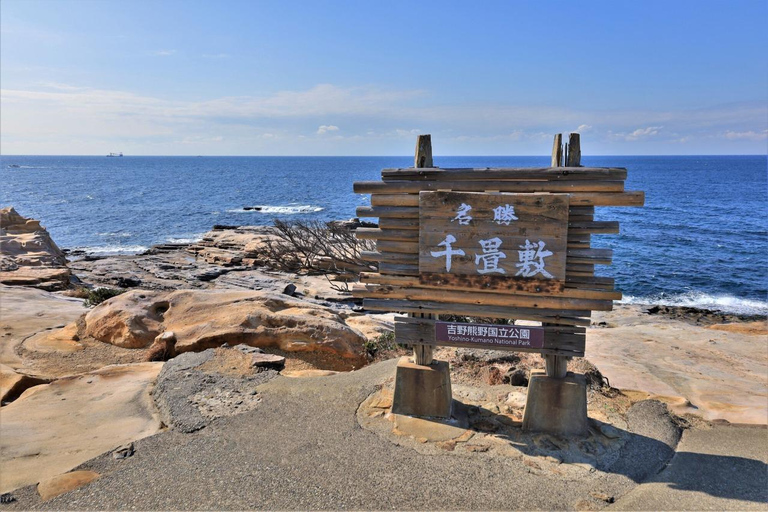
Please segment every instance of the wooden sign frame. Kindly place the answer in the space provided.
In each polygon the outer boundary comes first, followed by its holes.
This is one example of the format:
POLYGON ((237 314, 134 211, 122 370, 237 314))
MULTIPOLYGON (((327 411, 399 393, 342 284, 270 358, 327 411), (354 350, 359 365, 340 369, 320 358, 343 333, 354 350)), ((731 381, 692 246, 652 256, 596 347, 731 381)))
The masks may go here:
MULTIPOLYGON (((644 192, 624 190, 627 170, 623 168, 559 167, 563 155, 553 153, 553 168, 512 168, 446 169, 431 167, 383 169, 381 182, 355 182, 354 192, 371 195, 371 206, 357 207, 357 217, 377 217, 380 227, 357 229, 357 238, 376 240, 377 251, 362 254, 367 260, 379 262, 379 272, 361 274, 361 284, 353 287, 353 296, 363 299, 364 309, 410 313, 409 317, 396 318, 396 337, 399 342, 426 346, 435 345, 435 323, 441 314, 539 321, 546 334, 541 348, 513 347, 517 351, 528 351, 557 356, 584 356, 585 334, 593 310, 611 311, 613 300, 621 300, 621 293, 615 290, 613 278, 595 276, 595 265, 609 265, 612 260, 612 250, 591 247, 591 234, 619 233, 618 221, 594 221, 595 208, 603 206, 643 206, 644 192), (425 218, 419 209, 424 192, 437 192, 433 199, 452 193, 482 193, 551 196, 567 196, 564 280, 517 280, 496 276, 488 278, 456 273, 420 272, 421 257, 426 249, 419 236, 425 218)), ((566 161, 577 163, 580 152, 566 155, 566 161)), ((431 359, 431 355, 418 364, 427 364, 431 359)), ((432 166, 430 146, 428 165, 432 166)), ((417 166, 420 161, 417 147, 417 166)))

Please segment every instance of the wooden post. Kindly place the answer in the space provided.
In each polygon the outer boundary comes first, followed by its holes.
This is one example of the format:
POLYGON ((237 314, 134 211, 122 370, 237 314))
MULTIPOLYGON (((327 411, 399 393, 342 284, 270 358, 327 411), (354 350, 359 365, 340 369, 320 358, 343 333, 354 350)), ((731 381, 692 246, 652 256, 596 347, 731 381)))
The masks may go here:
POLYGON ((580 135, 577 133, 572 133, 569 135, 568 152, 568 156, 566 164, 567 167, 579 167, 580 165, 581 152, 580 145, 580 135))
POLYGON ((426 134, 424 135, 419 135, 417 138, 415 154, 415 162, 414 167, 419 168, 430 168, 434 166, 433 162, 431 140, 431 134, 426 134))
MULTIPOLYGON (((552 167, 558 167, 562 166, 573 167, 579 167, 581 154, 580 147, 580 135, 577 133, 570 133, 569 140, 563 147, 561 134, 555 134, 552 156, 552 167)), ((544 357, 546 368, 546 376, 561 379, 566 377, 567 373, 567 362, 569 358, 565 356, 552 355, 546 354, 544 357)), ((544 322, 543 326, 549 325, 544 322)))
POLYGON ((552 152, 551 167, 560 167, 562 164, 562 150, 563 152, 562 143, 562 134, 556 134, 554 137, 553 147, 552 152))
MULTIPOLYGON (((419 168, 430 167, 434 167, 432 153, 431 138, 431 134, 426 134, 417 136, 415 154, 414 167, 419 168)), ((433 361, 433 348, 431 345, 415 344, 413 345, 414 363, 418 365, 430 365, 433 361)), ((436 319, 436 315, 428 314, 411 313, 409 316, 423 318, 436 319)))

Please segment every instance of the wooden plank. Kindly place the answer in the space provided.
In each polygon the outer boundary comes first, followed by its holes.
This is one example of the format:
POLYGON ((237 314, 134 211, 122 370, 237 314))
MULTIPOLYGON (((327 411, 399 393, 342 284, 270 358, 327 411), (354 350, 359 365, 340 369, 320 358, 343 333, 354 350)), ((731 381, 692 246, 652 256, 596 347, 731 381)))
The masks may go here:
POLYGON ((394 253, 413 254, 418 254, 418 241, 399 241, 377 240, 376 247, 377 251, 394 253))
POLYGON ((465 304, 440 303, 432 301, 419 301, 380 299, 364 299, 363 306, 365 310, 410 313, 424 313, 467 316, 472 317, 517 319, 544 322, 561 325, 587 326, 591 324, 590 316, 591 312, 587 310, 579 311, 554 310, 550 309, 516 308, 505 306, 492 306, 465 304))
POLYGON ((459 275, 499 275, 564 281, 567 237, 568 194, 530 194, 434 192, 420 192, 419 268, 422 273, 441 273, 459 275), (500 207, 509 217, 499 217, 500 207))
POLYGON ((569 289, 562 283, 557 282, 535 283, 525 283, 525 287, 517 287, 514 280, 501 286, 480 288, 472 282, 462 283, 449 282, 443 281, 457 276, 442 274, 437 275, 421 274, 417 277, 384 275, 370 272, 362 272, 360 276, 360 282, 367 284, 376 284, 394 286, 405 288, 424 288, 438 290, 468 291, 472 292, 481 291, 489 293, 516 295, 527 295, 536 296, 542 294, 551 294, 561 297, 580 299, 611 300, 621 300, 622 295, 619 291, 607 290, 581 289, 573 286, 573 283, 569 289), (555 284, 558 289, 552 289, 555 284), (546 285, 551 285, 547 289, 546 285))
POLYGON ((368 228, 358 228, 355 232, 357 239, 378 240, 398 241, 407 242, 414 242, 418 243, 418 231, 412 231, 388 229, 368 228))
MULTIPOLYGON (((580 357, 584 353, 585 343, 585 334, 549 334, 545 333, 544 344, 543 348, 534 348, 516 347, 510 350, 515 351, 574 356, 580 357)), ((395 326, 396 339, 400 343, 412 343, 425 344, 437 346, 434 327, 424 323, 412 323, 396 321, 395 326)), ((438 344, 441 346, 449 346, 493 349, 498 350, 503 348, 493 345, 484 346, 481 344, 469 344, 458 342, 443 341, 438 344)))
POLYGON ((379 227, 382 229, 412 230, 419 230, 419 223, 418 219, 402 219, 386 218, 382 218, 379 222, 379 227))
POLYGON ((644 206, 644 191, 624 191, 626 192, 606 193, 598 193, 580 192, 570 194, 570 202, 572 206, 644 206))
POLYGON ((499 180, 538 180, 542 179, 555 181, 562 180, 586 180, 619 181, 625 180, 627 176, 626 168, 567 167, 521 168, 439 168, 423 168, 425 169, 407 168, 382 169, 382 179, 386 181, 411 180, 437 181, 470 180, 494 181, 499 180))
POLYGON ((556 134, 554 137, 552 153, 551 164, 552 167, 561 167, 563 162, 562 157, 562 150, 563 152, 562 143, 562 134, 556 134))
POLYGON ((597 289, 613 289, 615 285, 615 281, 613 278, 598 276, 586 277, 567 275, 565 284, 566 288, 571 287, 597 289))
POLYGON ((418 219, 419 217, 418 207, 371 207, 361 206, 356 208, 356 216, 365 218, 369 217, 388 218, 413 219, 418 219))
POLYGON ((573 221, 569 218, 568 233, 570 238, 571 235, 588 233, 593 234, 616 234, 620 232, 619 222, 615 221, 587 221, 585 222, 573 221))
POLYGON ((570 275, 571 272, 594 272, 594 264, 572 263, 568 263, 566 269, 567 274, 570 275))
POLYGON ((579 167, 580 165, 581 154, 580 141, 580 135, 577 133, 570 133, 569 138, 567 159, 565 165, 568 167, 579 167))
POLYGON ((486 305, 507 306, 527 308, 546 308, 566 310, 587 310, 610 311, 612 307, 612 300, 575 299, 552 296, 538 296, 497 294, 485 292, 454 291, 442 290, 438 292, 433 289, 400 287, 385 285, 354 285, 352 289, 352 295, 357 298, 369 298, 423 300, 448 303, 486 305))
POLYGON ((536 181, 458 181, 454 182, 440 181, 379 181, 357 182, 353 185, 354 193, 367 194, 417 194, 422 191, 451 190, 469 192, 481 192, 491 190, 503 192, 531 193, 540 192, 562 193, 579 192, 620 192, 624 190, 624 181, 577 180, 557 181, 538 180, 536 181))
MULTIPOLYGON (((575 192, 569 193, 571 205, 578 206, 643 206, 644 202, 644 192, 640 191, 628 191, 626 192, 575 192)), ((371 198, 371 205, 375 207, 419 207, 419 196, 412 194, 374 194, 371 198)), ((454 193, 461 193, 465 191, 459 192, 454 189, 454 193)))
POLYGON ((371 197, 371 206, 414 206, 418 207, 419 203, 419 196, 416 194, 373 194, 371 197))
POLYGON ((381 262, 379 265, 379 273, 392 275, 415 276, 419 275, 418 265, 413 265, 397 263, 381 262))
POLYGON ((388 253, 369 251, 361 251, 360 256, 364 261, 378 262, 397 263, 409 265, 418 265, 418 255, 399 253, 388 253))
MULTIPOLYGON (((541 326, 541 328, 544 332, 552 334, 586 334, 586 328, 582 326, 572 326, 554 325, 552 326, 541 326)), ((396 317, 394 322, 398 323, 421 324, 433 328, 435 324, 440 319, 431 319, 416 317, 396 317)), ((499 324, 502 325, 518 325, 516 324, 499 324)))
POLYGON ((596 265, 611 265, 613 252, 611 249, 602 249, 590 248, 588 249, 567 249, 567 262, 573 264, 578 264, 582 263, 596 265))

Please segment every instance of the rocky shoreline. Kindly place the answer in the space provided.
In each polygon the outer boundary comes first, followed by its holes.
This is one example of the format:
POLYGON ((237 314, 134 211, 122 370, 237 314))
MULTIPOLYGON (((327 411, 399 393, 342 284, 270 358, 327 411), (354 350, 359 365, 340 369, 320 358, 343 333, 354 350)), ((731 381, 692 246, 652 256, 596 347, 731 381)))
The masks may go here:
MULTIPOLYGON (((334 376, 409 353, 392 342, 394 314, 369 314, 347 293, 348 272, 283 271, 270 253, 271 227, 216 226, 197 243, 158 245, 139 255, 94 257, 60 250, 40 224, 8 208, 2 210, 0 283, 3 313, 0 376, 3 421, 0 442, 3 467, 12 468, 13 479, 3 478, 2 493, 57 476, 114 447, 168 430, 193 433, 222 418, 259 411, 263 387, 276 378, 334 376), (82 304, 97 288, 111 288, 115 296, 87 309, 82 304), (53 439, 47 431, 60 421, 67 423, 53 439), (119 426, 115 435, 103 433, 106 421, 119 426), (95 395, 93 384, 98 383, 99 407, 89 407, 95 395)), ((632 404, 649 399, 660 400, 687 425, 710 420, 768 424, 767 389, 760 379, 768 366, 765 348, 766 320, 687 308, 619 306, 612 312, 595 314, 587 339, 588 358, 568 362, 572 370, 589 375, 594 448, 600 453, 617 454, 612 428, 625 428, 632 404)), ((435 357, 449 362, 459 398, 470 407, 473 429, 492 428, 484 448, 471 448, 478 453, 508 453, 496 432, 519 429, 529 371, 544 364, 537 355, 462 349, 439 348, 435 357), (489 427, 487 410, 491 410, 496 426, 489 427)), ((389 439, 385 417, 388 384, 384 381, 358 412, 359 423, 389 439)), ((452 446, 449 439, 428 440, 414 444, 414 449, 428 452, 452 446)), ((546 450, 525 456, 552 457, 546 450)), ((544 468, 543 458, 531 463, 544 468)))

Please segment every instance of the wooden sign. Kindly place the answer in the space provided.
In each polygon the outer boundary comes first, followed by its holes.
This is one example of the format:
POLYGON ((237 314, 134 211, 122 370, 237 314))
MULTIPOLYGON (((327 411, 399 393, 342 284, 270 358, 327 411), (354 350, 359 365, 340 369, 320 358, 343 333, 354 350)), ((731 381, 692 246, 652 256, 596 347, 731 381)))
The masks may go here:
POLYGON ((488 324, 443 322, 437 321, 435 325, 435 344, 440 345, 476 348, 501 349, 514 349, 525 348, 529 349, 542 348, 544 343, 544 329, 540 327, 488 324))
MULTIPOLYGON (((591 312, 612 310, 613 301, 621 299, 621 293, 614 289, 614 279, 595 274, 596 266, 612 264, 612 250, 592 247, 592 234, 618 233, 618 221, 595 221, 596 206, 643 206, 644 193, 624 190, 627 169, 612 167, 602 168, 580 167, 578 145, 574 145, 566 158, 561 152, 553 152, 552 168, 465 168, 449 169, 433 167, 431 155, 423 161, 417 155, 415 168, 382 169, 381 181, 354 183, 355 192, 371 195, 371 205, 358 207, 356 216, 378 218, 378 227, 356 229, 357 238, 376 240, 376 251, 362 252, 363 259, 377 262, 378 272, 361 272, 359 285, 352 287, 353 295, 363 300, 364 309, 408 313, 407 317, 396 317, 395 331, 397 342, 414 345, 416 364, 429 364, 432 352, 423 347, 457 344, 456 337, 440 319, 441 315, 537 321, 542 325, 529 331, 530 345, 520 337, 489 336, 487 329, 458 342, 504 349, 538 352, 562 362, 561 356, 583 356, 591 312)), ((490 329, 487 324, 463 324, 467 326, 490 329)))
POLYGON ((419 193, 419 275, 421 283, 448 286, 459 284, 480 289, 528 288, 555 293, 562 291, 565 280, 569 199, 567 194, 525 194, 442 192, 419 193))

